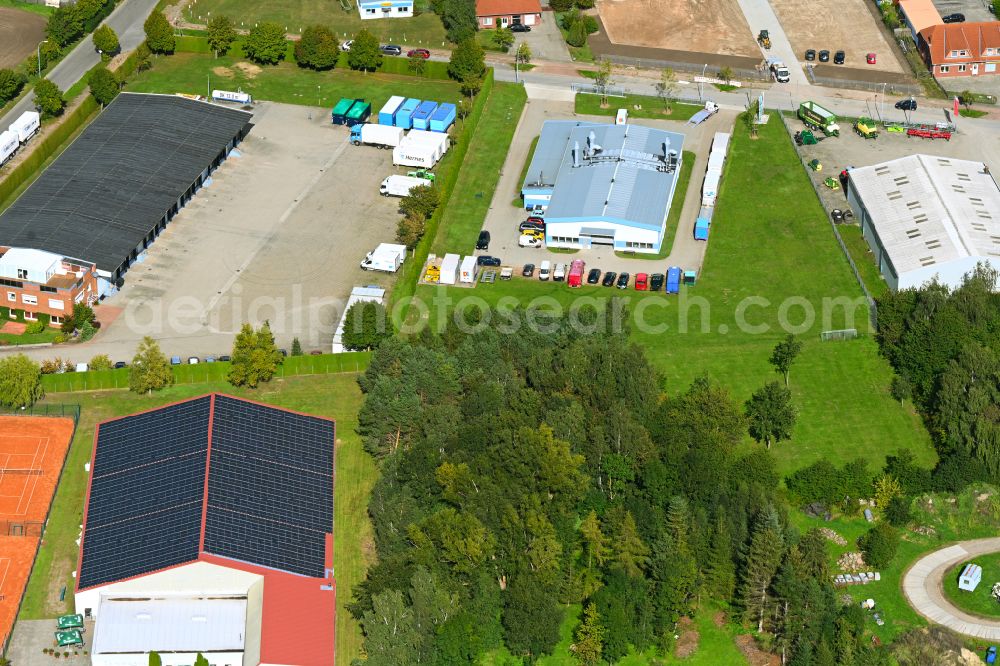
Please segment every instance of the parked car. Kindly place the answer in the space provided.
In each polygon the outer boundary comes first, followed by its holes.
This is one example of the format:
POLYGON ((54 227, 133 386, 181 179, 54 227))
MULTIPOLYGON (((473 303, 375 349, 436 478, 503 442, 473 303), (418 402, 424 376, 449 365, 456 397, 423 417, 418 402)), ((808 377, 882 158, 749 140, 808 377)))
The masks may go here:
POLYGON ((834 56, 834 64, 841 65, 845 64, 846 53, 842 50, 838 50, 834 56))
POLYGON ((601 270, 597 268, 592 268, 588 273, 586 283, 592 285, 597 284, 601 278, 601 270))
POLYGON ((477 265, 481 266, 485 266, 496 267, 501 265, 501 259, 496 257, 486 255, 482 255, 477 257, 477 265))
POLYGON ((348 40, 343 42, 340 47, 342 51, 346 52, 350 50, 354 42, 353 38, 352 40, 348 40))
POLYGON ((876 53, 866 53, 866 64, 873 65, 877 64, 877 57, 876 53))
POLYGON ((172 356, 170 360, 170 364, 173 365, 180 365, 181 363, 181 358, 178 356, 172 356))
POLYGON ((417 49, 412 49, 407 52, 407 57, 416 58, 429 59, 431 55, 430 51, 426 49, 419 48, 417 49))
POLYGON ((519 238, 518 245, 520 247, 541 248, 543 245, 543 241, 535 235, 529 234, 522 234, 519 238))
POLYGON ((114 364, 114 369, 119 369, 127 367, 127 363, 124 361, 119 361, 114 364))
POLYGON ((283 348, 280 348, 277 350, 282 357, 286 357, 289 355, 288 354, 287 350, 283 348))
POLYGON ((526 25, 518 23, 519 24, 514 24, 510 26, 510 30, 515 33, 525 33, 531 31, 531 26, 526 25))
POLYGON ((218 357, 220 362, 227 362, 231 361, 231 356, 227 354, 223 354, 218 357))
POLYGON ((818 58, 819 62, 828 62, 830 58, 830 51, 825 49, 818 52, 818 58))
POLYGON ((476 246, 476 250, 488 250, 491 237, 490 232, 483 230, 479 234, 476 246))
POLYGON ((951 23, 958 23, 965 22, 966 19, 963 13, 953 13, 942 17, 942 22, 947 24, 951 23))
POLYGON ((188 357, 187 362, 187 363, 192 365, 197 364, 201 361, 200 360, 199 358, 195 356, 191 356, 193 357, 188 357))
POLYGON ((519 224, 519 231, 523 232, 530 231, 536 231, 544 233, 545 228, 544 223, 541 224, 527 220, 519 224))
POLYGON ((310 350, 310 355, 315 356, 323 355, 325 353, 321 350, 312 350, 311 352, 310 350))
POLYGON ((213 356, 206 356, 204 360, 205 363, 215 363, 217 359, 213 356))
POLYGON ((627 289, 630 279, 630 274, 626 272, 622 272, 619 276, 616 283, 616 287, 619 289, 627 289))
POLYGON ((663 286, 665 277, 664 274, 655 273, 650 276, 649 291, 660 291, 663 286))
POLYGON ((556 265, 553 271, 552 276, 553 281, 564 281, 566 277, 567 269, 566 264, 562 263, 556 265))
POLYGON ((535 265, 531 263, 527 263, 529 264, 525 264, 522 270, 522 276, 527 277, 533 277, 535 269, 535 265))
POLYGON ((645 273, 637 273, 634 284, 634 288, 638 291, 648 291, 648 275, 645 273))
POLYGON ((550 261, 546 260, 541 262, 538 276, 540 281, 548 281, 551 276, 551 265, 550 261))
POLYGON ((807 49, 805 52, 805 61, 814 61, 816 58, 816 49, 807 49))
POLYGON ((617 276, 616 272, 612 271, 607 271, 604 275, 602 282, 602 286, 606 287, 610 287, 614 285, 616 280, 617 276))
POLYGON ((543 230, 546 224, 544 218, 537 215, 533 216, 529 216, 526 220, 526 222, 533 223, 540 225, 543 230))
POLYGON ((918 105, 917 100, 913 98, 897 101, 894 105, 896 109, 901 110, 907 110, 912 111, 917 109, 918 105))
POLYGON ((379 48, 384 55, 393 56, 398 56, 402 54, 402 48, 397 45, 393 45, 383 45, 379 48))

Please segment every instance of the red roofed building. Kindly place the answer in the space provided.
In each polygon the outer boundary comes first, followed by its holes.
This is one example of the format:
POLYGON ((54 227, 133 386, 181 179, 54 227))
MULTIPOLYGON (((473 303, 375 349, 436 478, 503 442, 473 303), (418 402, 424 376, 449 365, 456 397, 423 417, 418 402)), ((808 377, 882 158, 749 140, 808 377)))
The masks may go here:
POLYGON ((970 22, 966 23, 940 24, 923 29, 919 34, 918 48, 932 74, 937 78, 945 77, 991 75, 997 74, 1000 61, 1000 22, 970 22))
POLYGON ((477 20, 481 29, 489 29, 519 24, 530 26, 536 25, 541 22, 541 6, 539 0, 476 0, 476 8, 477 20))

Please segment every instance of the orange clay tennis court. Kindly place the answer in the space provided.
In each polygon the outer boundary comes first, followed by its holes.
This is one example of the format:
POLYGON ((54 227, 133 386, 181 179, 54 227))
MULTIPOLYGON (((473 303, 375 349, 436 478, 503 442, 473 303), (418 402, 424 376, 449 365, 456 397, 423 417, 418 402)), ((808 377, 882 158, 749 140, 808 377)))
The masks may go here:
POLYGON ((59 418, 0 416, 0 646, 5 643, 14 623, 22 595, 30 573, 44 522, 55 490, 74 429, 73 419, 59 418))

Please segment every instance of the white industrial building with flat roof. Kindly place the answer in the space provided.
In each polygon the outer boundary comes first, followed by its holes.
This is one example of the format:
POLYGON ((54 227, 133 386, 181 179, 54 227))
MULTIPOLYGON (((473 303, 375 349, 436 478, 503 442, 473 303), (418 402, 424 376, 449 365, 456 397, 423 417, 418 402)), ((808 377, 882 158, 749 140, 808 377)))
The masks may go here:
POLYGON ((576 121, 545 121, 522 187, 523 204, 528 211, 544 212, 546 223, 546 245, 553 248, 590 248, 596 245, 611 246, 618 250, 652 253, 660 251, 681 164, 684 135, 633 124, 616 125, 576 121))
POLYGON ((935 278, 942 284, 955 288, 961 284, 964 276, 982 261, 1000 270, 1000 189, 984 163, 944 157, 919 154, 865 167, 850 169, 847 195, 849 203, 857 213, 863 234, 888 285, 895 290, 918 287, 935 278))

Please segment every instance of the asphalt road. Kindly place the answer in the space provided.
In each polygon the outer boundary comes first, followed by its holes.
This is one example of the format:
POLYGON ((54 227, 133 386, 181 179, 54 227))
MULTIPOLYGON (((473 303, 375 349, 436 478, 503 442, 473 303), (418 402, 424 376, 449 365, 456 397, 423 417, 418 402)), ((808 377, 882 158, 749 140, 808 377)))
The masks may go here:
MULTIPOLYGON (((918 560, 904 575, 902 585, 905 596, 916 611, 927 619, 962 634, 992 641, 1000 641, 1000 621, 991 620, 966 613, 958 609, 944 597, 942 584, 955 584, 955 580, 943 581, 943 576, 958 563, 971 560, 978 556, 1000 551, 1000 538, 988 538, 962 542, 933 552, 918 560)), ((979 585, 991 585, 992 581, 984 580, 979 585)))
MULTIPOLYGON (((158 0, 123 0, 104 22, 113 28, 118 36, 123 51, 133 50, 145 39, 143 24, 156 4, 158 0)), ((100 61, 100 57, 94 48, 91 38, 87 35, 46 77, 64 91, 81 79, 86 73, 100 61)), ((7 127, 25 111, 34 109, 34 95, 30 92, 0 119, 0 127, 7 127)))

